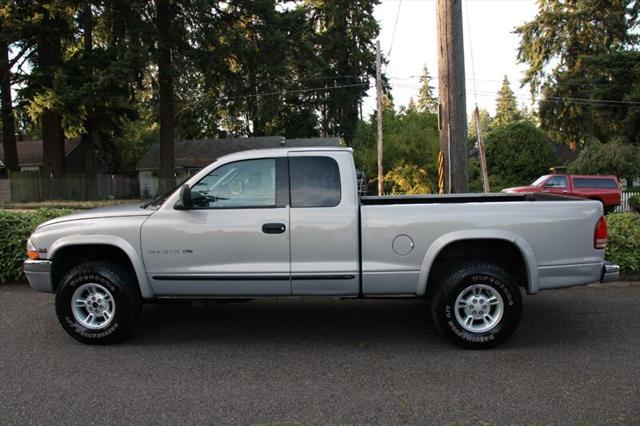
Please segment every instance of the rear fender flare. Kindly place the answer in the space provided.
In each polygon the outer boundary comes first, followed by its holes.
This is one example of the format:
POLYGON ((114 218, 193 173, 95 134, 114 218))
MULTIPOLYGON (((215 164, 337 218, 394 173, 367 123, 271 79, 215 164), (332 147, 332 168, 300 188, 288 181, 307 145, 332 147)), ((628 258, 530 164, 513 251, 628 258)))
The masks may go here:
POLYGON ((431 244, 425 255, 421 266, 417 291, 416 295, 421 296, 425 295, 429 274, 434 262, 438 255, 445 247, 454 242, 478 239, 486 239, 503 240, 513 244, 518 248, 523 258, 527 271, 527 293, 532 294, 537 293, 539 288, 537 269, 537 264, 534 252, 526 240, 515 233, 503 230, 498 230, 489 229, 485 230, 468 230, 456 231, 442 235, 431 244))

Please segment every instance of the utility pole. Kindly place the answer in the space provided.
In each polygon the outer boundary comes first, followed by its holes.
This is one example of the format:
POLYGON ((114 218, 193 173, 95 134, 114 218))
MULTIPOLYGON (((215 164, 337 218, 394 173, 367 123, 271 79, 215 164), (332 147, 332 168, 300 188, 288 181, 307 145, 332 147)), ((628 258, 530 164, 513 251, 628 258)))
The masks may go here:
POLYGON ((444 156, 444 193, 455 193, 468 192, 467 147, 467 133, 464 54, 461 0, 437 0, 436 5, 438 40, 439 87, 440 105, 440 148, 444 156))
POLYGON ((382 115, 382 93, 381 70, 381 63, 380 42, 376 41, 376 80, 377 102, 377 151, 378 173, 378 194, 379 196, 383 194, 383 138, 382 115))
POLYGON ((474 113, 476 128, 478 146, 480 161, 482 178, 483 186, 483 192, 488 193, 490 192, 490 187, 488 177, 488 172, 486 158, 486 153, 483 136, 479 110, 477 105, 476 105, 474 113))

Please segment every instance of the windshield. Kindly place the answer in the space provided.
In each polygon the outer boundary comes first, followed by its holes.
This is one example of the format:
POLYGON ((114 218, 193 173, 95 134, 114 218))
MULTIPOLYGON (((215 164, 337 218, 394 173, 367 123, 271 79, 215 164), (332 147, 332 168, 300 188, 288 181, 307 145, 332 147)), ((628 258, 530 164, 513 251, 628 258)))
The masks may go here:
POLYGON ((532 186, 537 186, 544 182, 549 176, 548 175, 544 175, 535 180, 531 185, 532 186))

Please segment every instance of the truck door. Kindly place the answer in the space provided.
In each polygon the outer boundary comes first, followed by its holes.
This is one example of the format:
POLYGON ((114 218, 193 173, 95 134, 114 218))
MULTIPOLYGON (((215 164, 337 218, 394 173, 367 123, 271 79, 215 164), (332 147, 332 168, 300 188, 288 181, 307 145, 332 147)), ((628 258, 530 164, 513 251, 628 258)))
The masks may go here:
POLYGON ((150 217, 143 226, 141 236, 143 258, 154 290, 158 296, 242 296, 291 295, 290 272, 288 185, 287 157, 250 159, 232 162, 221 165, 191 187, 193 209, 177 210, 172 206, 164 206, 150 217))
POLYGON ((357 295, 359 290, 359 222, 358 217, 359 207, 355 171, 351 154, 345 151, 329 152, 325 151, 311 152, 289 152, 290 206, 290 222, 292 295, 357 295))

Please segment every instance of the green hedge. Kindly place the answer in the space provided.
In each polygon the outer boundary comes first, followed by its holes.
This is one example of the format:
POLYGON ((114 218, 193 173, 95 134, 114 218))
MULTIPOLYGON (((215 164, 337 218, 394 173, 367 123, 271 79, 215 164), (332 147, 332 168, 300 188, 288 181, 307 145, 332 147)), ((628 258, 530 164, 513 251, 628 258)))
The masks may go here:
POLYGON ((26 242, 29 236, 39 224, 53 218, 71 213, 73 210, 65 209, 41 209, 32 211, 22 211, 0 210, 0 282, 2 283, 20 279, 22 275, 22 263, 26 257, 26 242))
POLYGON ((640 215, 636 213, 615 213, 607 216, 607 220, 609 239, 606 251, 606 259, 619 264, 623 272, 630 273, 640 272, 640 215))

